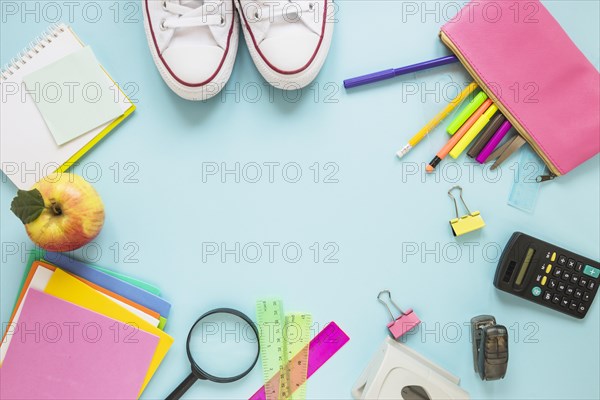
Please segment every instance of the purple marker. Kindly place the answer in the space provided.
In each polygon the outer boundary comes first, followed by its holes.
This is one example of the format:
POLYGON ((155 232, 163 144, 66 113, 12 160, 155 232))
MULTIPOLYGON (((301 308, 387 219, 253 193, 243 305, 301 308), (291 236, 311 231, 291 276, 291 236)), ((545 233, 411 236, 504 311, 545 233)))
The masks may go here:
POLYGON ((448 64, 458 62, 458 58, 453 55, 443 57, 403 67, 399 68, 385 70, 357 77, 344 80, 344 87, 347 89, 384 80, 392 78, 401 75, 415 72, 448 64))
POLYGON ((497 130, 489 141, 484 147, 476 158, 476 161, 481 164, 485 163, 487 159, 506 135, 508 131, 513 127, 507 119, 497 130))

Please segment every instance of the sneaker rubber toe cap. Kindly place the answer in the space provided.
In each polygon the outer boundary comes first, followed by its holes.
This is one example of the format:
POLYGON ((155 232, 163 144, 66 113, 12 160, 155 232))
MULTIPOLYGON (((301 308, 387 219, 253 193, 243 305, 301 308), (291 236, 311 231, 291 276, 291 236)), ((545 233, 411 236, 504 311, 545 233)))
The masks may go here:
POLYGON ((260 49, 265 59, 275 68, 283 72, 289 72, 301 70, 310 62, 317 49, 320 37, 311 32, 300 33, 296 32, 292 35, 279 35, 275 37, 265 39, 260 45, 260 49))
POLYGON ((190 85, 199 85, 211 80, 219 68, 225 52, 220 47, 214 46, 181 46, 174 48, 168 48, 163 52, 162 57, 165 63, 168 67, 172 75, 182 83, 190 85))

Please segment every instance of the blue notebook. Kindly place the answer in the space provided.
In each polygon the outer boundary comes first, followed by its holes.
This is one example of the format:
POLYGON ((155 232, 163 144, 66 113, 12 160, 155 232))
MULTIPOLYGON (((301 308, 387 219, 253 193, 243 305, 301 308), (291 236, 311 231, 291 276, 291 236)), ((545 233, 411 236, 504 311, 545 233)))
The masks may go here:
POLYGON ((68 272, 70 272, 95 284, 105 288, 111 291, 160 314, 161 317, 167 318, 170 312, 171 304, 160 297, 105 273, 95 269, 82 262, 69 257, 65 254, 53 252, 46 252, 43 259, 68 272))

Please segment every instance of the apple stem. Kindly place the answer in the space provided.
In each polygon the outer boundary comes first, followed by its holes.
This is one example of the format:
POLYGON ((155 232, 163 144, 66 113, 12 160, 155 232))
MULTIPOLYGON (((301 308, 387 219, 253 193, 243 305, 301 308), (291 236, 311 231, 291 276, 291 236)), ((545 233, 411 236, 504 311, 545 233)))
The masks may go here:
POLYGON ((53 200, 52 199, 50 208, 55 215, 62 215, 62 210, 60 204, 59 204, 53 200))

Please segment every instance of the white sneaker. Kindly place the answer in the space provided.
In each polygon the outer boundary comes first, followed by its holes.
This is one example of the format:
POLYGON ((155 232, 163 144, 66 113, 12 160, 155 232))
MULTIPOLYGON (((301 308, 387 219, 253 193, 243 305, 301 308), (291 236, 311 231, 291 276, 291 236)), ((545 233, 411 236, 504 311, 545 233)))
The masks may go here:
POLYGON ((240 16, 245 39, 252 58, 260 73, 269 83, 278 88, 290 90, 305 87, 315 79, 325 60, 330 46, 334 25, 334 8, 332 0, 234 0, 240 16))
POLYGON ((144 23, 149 47, 156 65, 164 80, 173 91, 183 98, 191 100, 205 100, 217 94, 224 86, 231 75, 237 51, 239 35, 233 0, 142 0, 142 7, 144 11, 144 23))

